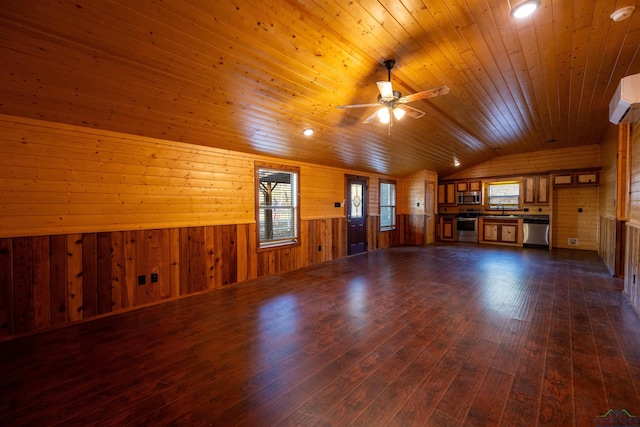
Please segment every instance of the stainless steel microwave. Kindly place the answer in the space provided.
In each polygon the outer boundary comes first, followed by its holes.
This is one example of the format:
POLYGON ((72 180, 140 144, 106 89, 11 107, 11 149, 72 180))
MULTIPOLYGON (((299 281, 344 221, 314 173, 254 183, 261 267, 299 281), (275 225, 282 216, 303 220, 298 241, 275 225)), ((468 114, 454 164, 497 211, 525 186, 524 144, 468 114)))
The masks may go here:
POLYGON ((473 205, 481 203, 481 192, 476 191, 472 192, 459 192, 457 195, 457 204, 462 205, 473 205))

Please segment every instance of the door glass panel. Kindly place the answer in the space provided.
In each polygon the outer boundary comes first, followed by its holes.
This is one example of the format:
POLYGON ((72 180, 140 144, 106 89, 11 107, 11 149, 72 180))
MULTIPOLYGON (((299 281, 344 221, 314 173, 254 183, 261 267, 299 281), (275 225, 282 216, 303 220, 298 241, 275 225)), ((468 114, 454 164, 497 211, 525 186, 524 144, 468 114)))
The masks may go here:
POLYGON ((363 186, 360 184, 352 183, 350 187, 351 203, 351 218, 363 218, 363 202, 362 198, 363 194, 363 186))

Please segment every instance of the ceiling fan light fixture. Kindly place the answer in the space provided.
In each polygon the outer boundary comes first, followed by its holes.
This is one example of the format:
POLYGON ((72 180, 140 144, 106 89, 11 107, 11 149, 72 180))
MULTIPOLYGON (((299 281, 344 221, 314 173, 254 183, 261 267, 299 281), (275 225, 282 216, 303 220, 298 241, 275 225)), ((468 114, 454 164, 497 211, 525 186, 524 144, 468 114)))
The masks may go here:
POLYGON ((396 108, 393 109, 393 114, 396 120, 400 120, 405 116, 406 112, 404 109, 396 107, 396 108))
POLYGON ((511 8, 511 15, 515 18, 519 19, 527 17, 531 15, 541 4, 541 0, 526 0, 511 8))
POLYGON ((378 110, 378 117, 381 123, 386 124, 390 123, 390 115, 389 108, 387 107, 383 107, 378 110))

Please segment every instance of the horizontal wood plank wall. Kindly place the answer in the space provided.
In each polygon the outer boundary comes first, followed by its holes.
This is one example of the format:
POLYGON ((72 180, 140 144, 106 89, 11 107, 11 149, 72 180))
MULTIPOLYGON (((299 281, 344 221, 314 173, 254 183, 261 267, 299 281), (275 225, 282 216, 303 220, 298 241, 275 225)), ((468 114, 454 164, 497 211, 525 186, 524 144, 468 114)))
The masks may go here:
POLYGON ((572 148, 539 151, 532 153, 505 155, 466 169, 455 174, 445 177, 446 179, 469 178, 476 178, 496 176, 516 175, 545 172, 553 170, 579 169, 581 168, 600 167, 600 146, 596 144, 587 146, 572 148))
MULTIPOLYGON (((333 170, 314 166, 301 167, 301 219, 313 219, 333 217, 341 217, 345 216, 344 200, 345 188, 345 178, 343 173, 337 173, 333 170), (336 207, 335 204, 339 202, 340 206, 336 207)), ((378 209, 377 206, 369 207, 378 209)))
POLYGON ((0 115, 0 198, 4 202, 0 214, 0 237, 7 237, 172 228, 255 223, 254 161, 264 161, 292 164, 300 167, 301 219, 344 218, 345 174, 368 176, 369 180, 369 213, 378 213, 378 183, 380 178, 395 179, 391 177, 311 164, 286 162, 273 157, 261 156, 67 125, 0 115))
POLYGON ((555 187, 553 197, 553 204, 554 208, 552 220, 553 226, 553 248, 564 248, 590 250, 597 250, 598 226, 598 186, 586 186, 584 187, 555 187), (578 246, 568 246, 568 238, 578 238, 578 246))
POLYGON ((0 164, 1 168, 0 193, 3 199, 2 223, 0 236, 64 234, 76 232, 155 228, 242 223, 254 222, 253 158, 235 153, 163 141, 40 122, 9 122, 0 119, 0 164))

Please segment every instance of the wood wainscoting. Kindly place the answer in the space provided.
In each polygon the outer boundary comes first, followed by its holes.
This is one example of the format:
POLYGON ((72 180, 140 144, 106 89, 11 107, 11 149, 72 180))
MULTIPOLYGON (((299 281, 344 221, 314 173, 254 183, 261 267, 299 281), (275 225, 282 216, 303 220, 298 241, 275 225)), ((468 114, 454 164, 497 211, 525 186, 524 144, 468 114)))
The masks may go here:
MULTIPOLYGON (((124 311, 132 308, 174 299, 199 292, 213 290, 252 279, 286 272, 346 256, 346 226, 344 218, 302 220, 301 229, 301 245, 265 251, 256 251, 255 224, 241 224, 22 237, 0 238, 0 338, 26 334, 73 322, 124 311)), ((423 244, 424 230, 415 225, 425 221, 418 215, 397 215, 397 230, 379 232, 379 217, 370 215, 368 223, 369 251, 406 244, 423 244)))
POLYGON ((613 275, 615 271, 615 258, 616 236, 616 220, 614 217, 604 216, 600 216, 599 225, 598 254, 606 266, 609 272, 613 275))
POLYGON ((626 244, 626 259, 624 283, 624 291, 636 313, 640 316, 640 226, 634 225, 627 223, 626 244))

